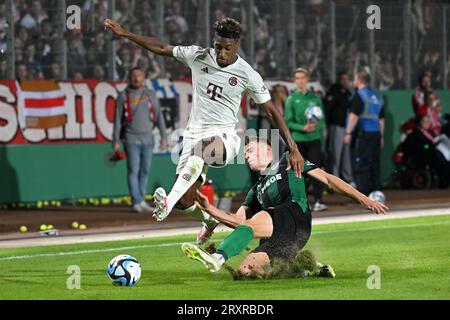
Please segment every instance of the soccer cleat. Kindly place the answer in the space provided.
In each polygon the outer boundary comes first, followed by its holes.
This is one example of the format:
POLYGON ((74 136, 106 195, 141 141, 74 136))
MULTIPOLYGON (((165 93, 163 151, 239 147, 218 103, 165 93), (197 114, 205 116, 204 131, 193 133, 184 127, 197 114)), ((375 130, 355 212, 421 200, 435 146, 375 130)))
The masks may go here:
POLYGON ((317 275, 318 277, 322 277, 335 278, 335 273, 331 265, 322 265, 321 267, 320 265, 318 272, 317 270, 317 275))
POLYGON ((165 190, 161 187, 160 187, 155 190, 155 192, 153 196, 155 207, 153 215, 157 221, 162 221, 169 215, 167 203, 167 196, 165 190))
POLYGON ((217 272, 219 271, 221 267, 221 263, 220 262, 217 258, 200 248, 196 245, 189 243, 183 243, 181 248, 185 255, 190 258, 194 260, 196 260, 202 263, 206 268, 212 272, 217 272))
POLYGON ((328 209, 328 207, 326 205, 318 201, 314 204, 313 211, 317 212, 322 211, 324 211, 328 209))
POLYGON ((205 223, 202 223, 202 227, 197 235, 197 244, 199 244, 200 245, 205 243, 210 239, 214 232, 215 227, 212 228, 207 226, 205 223))

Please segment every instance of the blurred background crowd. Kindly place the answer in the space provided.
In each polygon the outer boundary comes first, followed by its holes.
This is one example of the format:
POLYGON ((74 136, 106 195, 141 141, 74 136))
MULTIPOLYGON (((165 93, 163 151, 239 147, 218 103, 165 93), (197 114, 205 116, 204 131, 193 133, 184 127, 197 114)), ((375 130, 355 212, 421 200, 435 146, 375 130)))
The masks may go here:
POLYGON ((8 4, 12 4, 12 16, 14 23, 14 75, 20 79, 72 79, 125 80, 130 67, 139 66, 145 70, 148 78, 168 78, 172 79, 189 78, 189 70, 172 59, 161 59, 124 39, 111 40, 111 35, 104 30, 101 22, 106 18, 114 18, 126 29, 136 34, 160 36, 170 44, 196 44, 210 47, 212 37, 211 28, 216 19, 230 16, 241 22, 244 30, 241 55, 255 67, 265 79, 291 79, 293 68, 302 65, 310 70, 311 80, 320 82, 326 86, 335 81, 338 70, 355 70, 364 66, 374 71, 374 87, 380 90, 397 89, 413 87, 418 75, 428 70, 432 75, 432 86, 436 88, 448 88, 450 83, 450 42, 446 33, 449 28, 447 4, 438 0, 417 0, 397 2, 382 0, 377 2, 382 11, 382 32, 372 33, 365 27, 367 18, 366 1, 342 0, 329 1, 325 0, 283 1, 283 5, 269 0, 159 0, 155 1, 117 0, 3 0, 0 4, 0 79, 11 79, 7 56, 12 53, 8 49, 8 4), (65 23, 65 16, 61 18, 61 2, 65 2, 65 6, 76 5, 81 8, 81 30, 74 32, 62 32, 60 26, 65 23))

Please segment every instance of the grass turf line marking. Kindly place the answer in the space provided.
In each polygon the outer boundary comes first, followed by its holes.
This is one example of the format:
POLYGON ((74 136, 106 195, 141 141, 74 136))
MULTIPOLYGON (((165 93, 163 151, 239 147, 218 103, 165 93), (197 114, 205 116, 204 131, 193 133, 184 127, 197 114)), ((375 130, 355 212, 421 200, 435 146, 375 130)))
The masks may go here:
MULTIPOLYGON (((137 249, 146 248, 154 248, 176 246, 178 246, 185 242, 179 242, 175 243, 167 243, 148 245, 142 245, 122 247, 115 248, 86 250, 69 252, 50 253, 30 255, 14 256, 4 257, 0 258, 0 261, 14 260, 21 259, 27 259, 41 257, 51 257, 60 256, 79 255, 93 253, 100 253, 116 251, 137 249)), ((424 224, 415 224, 392 226, 386 226, 367 228, 344 229, 336 230, 328 230, 313 232, 312 235, 325 234, 345 232, 350 232, 371 231, 389 229, 401 228, 424 227, 447 224, 450 222, 450 220, 432 223, 424 224)), ((221 241, 219 238, 217 241, 221 241)))

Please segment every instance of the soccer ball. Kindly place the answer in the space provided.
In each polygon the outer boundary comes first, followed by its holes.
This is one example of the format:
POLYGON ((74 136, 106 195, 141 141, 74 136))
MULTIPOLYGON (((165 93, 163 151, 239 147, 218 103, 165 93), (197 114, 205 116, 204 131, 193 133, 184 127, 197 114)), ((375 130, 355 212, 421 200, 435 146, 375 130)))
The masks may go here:
POLYGON ((384 204, 385 202, 385 196, 383 192, 377 190, 370 193, 368 197, 373 200, 375 200, 379 201, 379 202, 384 204))
POLYGON ((321 108, 317 106, 312 106, 311 104, 305 111, 305 116, 308 121, 313 122, 319 122, 323 117, 323 113, 321 108))
POLYGON ((141 267, 138 261, 133 257, 129 255, 118 255, 111 260, 108 265, 107 270, 107 276, 111 279, 113 284, 119 286, 134 286, 139 280, 141 276, 141 267))

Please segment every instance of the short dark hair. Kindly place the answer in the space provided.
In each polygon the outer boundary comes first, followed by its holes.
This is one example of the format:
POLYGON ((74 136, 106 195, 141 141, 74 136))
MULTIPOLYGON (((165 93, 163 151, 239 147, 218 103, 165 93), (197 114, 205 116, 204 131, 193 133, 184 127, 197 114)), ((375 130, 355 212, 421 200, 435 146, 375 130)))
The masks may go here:
POLYGON ((137 67, 134 67, 129 70, 128 77, 130 80, 131 75, 133 72, 134 71, 138 70, 144 73, 145 74, 144 70, 140 67, 136 66, 137 67))
POLYGON ((422 72, 419 76, 419 84, 421 84, 423 80, 423 78, 428 77, 432 78, 431 77, 431 76, 430 72, 426 71, 427 72, 422 72))
POLYGON ((361 70, 356 73, 356 75, 357 79, 361 82, 366 85, 369 85, 371 80, 371 76, 370 75, 367 71, 363 70, 361 70))
POLYGON ((271 143, 269 138, 268 137, 256 136, 245 136, 245 139, 244 146, 246 146, 251 143, 254 142, 259 143, 261 142, 269 146, 271 146, 271 143))
POLYGON ((228 17, 221 20, 216 21, 214 25, 214 27, 216 34, 222 37, 227 38, 238 40, 240 39, 242 29, 240 23, 233 19, 228 17))
POLYGON ((348 72, 344 70, 340 71, 337 75, 338 79, 342 76, 344 75, 348 75, 348 72))

